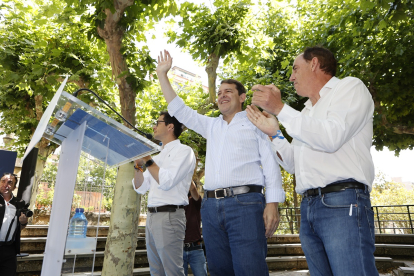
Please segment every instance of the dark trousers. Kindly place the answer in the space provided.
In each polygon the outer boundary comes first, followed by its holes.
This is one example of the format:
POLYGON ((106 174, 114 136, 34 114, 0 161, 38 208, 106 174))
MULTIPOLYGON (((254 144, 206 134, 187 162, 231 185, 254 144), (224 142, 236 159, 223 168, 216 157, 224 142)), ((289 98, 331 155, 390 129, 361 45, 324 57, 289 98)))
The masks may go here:
POLYGON ((1 245, 0 248, 0 275, 3 276, 15 276, 16 274, 17 266, 17 262, 15 244, 10 244, 12 245, 1 245))

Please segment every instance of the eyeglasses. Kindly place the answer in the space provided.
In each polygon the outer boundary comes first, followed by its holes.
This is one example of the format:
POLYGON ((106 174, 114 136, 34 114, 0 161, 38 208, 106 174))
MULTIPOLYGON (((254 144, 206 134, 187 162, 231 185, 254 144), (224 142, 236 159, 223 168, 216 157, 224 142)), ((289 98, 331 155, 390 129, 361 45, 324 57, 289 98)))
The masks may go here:
POLYGON ((166 122, 161 120, 159 121, 155 121, 154 123, 157 127, 159 123, 162 122, 166 122))

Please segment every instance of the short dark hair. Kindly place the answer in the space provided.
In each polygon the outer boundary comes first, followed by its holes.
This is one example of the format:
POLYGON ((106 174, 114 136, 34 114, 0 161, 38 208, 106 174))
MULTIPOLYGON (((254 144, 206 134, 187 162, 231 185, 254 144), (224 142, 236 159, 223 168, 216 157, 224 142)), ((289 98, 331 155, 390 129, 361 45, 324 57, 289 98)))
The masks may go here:
POLYGON ((320 69, 324 72, 332 76, 335 76, 336 74, 337 65, 337 61, 331 51, 325 48, 319 46, 316 46, 312 47, 307 47, 303 53, 303 56, 305 60, 309 62, 310 61, 315 57, 317 57, 320 64, 320 69))
POLYGON ((226 79, 221 81, 221 84, 225 83, 230 84, 235 84, 239 95, 243 95, 241 94, 246 93, 246 90, 243 84, 240 82, 236 80, 232 79, 226 79))
MULTIPOLYGON (((236 86, 237 92, 238 90, 238 95, 241 95, 246 93, 246 90, 243 84, 240 82, 234 79, 226 79, 221 81, 221 84, 225 83, 230 84, 235 84, 236 86)), ((243 108, 244 101, 243 103, 242 101, 241 106, 243 108)))
POLYGON ((180 136, 184 129, 184 125, 177 120, 174 116, 169 116, 171 115, 167 112, 169 111, 162 111, 159 116, 164 115, 164 120, 166 125, 171 124, 175 125, 174 126, 174 129, 173 134, 176 139, 180 136))
POLYGON ((15 184, 14 185, 16 186, 18 182, 18 180, 17 175, 13 173, 5 172, 2 177, 8 175, 9 175, 13 176, 15 180, 15 184))

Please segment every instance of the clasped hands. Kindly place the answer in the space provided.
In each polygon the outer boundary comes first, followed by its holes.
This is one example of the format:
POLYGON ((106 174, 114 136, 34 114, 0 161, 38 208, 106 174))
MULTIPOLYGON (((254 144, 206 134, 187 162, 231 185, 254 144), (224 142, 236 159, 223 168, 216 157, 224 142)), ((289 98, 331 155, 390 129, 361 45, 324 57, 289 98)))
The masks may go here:
POLYGON ((262 131, 269 136, 275 136, 279 127, 279 122, 274 115, 278 115, 282 109, 284 105, 281 99, 281 93, 279 89, 273 84, 269 85, 261 85, 257 84, 252 87, 253 93, 252 105, 246 107, 247 116, 252 123, 262 131), (261 112, 260 111, 256 106, 260 107, 265 111, 261 112))

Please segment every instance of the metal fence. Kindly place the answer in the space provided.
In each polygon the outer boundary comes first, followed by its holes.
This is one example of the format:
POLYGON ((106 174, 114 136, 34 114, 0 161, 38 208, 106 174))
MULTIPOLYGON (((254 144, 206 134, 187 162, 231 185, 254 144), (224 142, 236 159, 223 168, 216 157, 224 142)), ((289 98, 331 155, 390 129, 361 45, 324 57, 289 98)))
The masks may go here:
MULTIPOLYGON (((390 205, 386 206, 371 206, 374 213, 374 217, 375 233, 386 234, 414 234, 413 222, 414 220, 414 205, 390 205)), ((280 223, 277 232, 279 234, 298 234, 300 227, 300 208, 279 208, 280 216, 280 223)))

